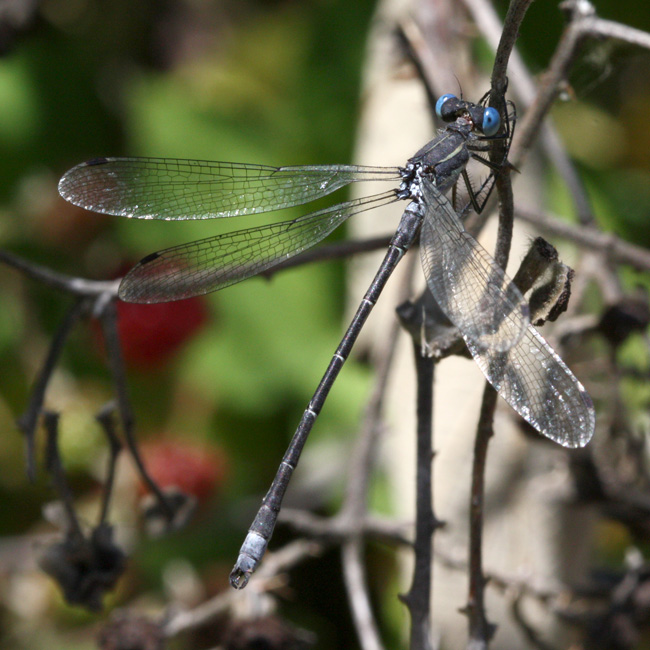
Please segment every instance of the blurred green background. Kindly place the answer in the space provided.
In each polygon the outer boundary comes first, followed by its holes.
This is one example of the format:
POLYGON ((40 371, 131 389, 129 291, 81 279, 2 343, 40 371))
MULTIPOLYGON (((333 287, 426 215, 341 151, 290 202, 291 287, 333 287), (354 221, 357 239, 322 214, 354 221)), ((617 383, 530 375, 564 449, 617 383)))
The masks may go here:
MULTIPOLYGON (((61 174, 72 165, 99 155, 143 155, 285 164, 350 162, 353 151, 364 48, 374 0, 148 1, 49 0, 41 3, 10 3, 0 9, 0 225, 4 248, 59 271, 94 279, 114 278, 144 255, 162 247, 264 222, 264 217, 203 223, 152 223, 102 217, 72 207, 59 198, 55 187, 61 174)), ((124 313, 126 345, 136 351, 127 358, 138 436, 155 450, 158 440, 171 440, 191 450, 209 448, 206 474, 217 484, 192 526, 164 540, 150 541, 138 533, 135 481, 124 468, 112 519, 133 543, 130 571, 107 605, 156 605, 170 599, 164 573, 174 559, 186 559, 210 595, 223 587, 251 516, 268 485, 287 442, 341 335, 345 280, 343 264, 323 263, 278 274, 270 281, 255 279, 170 312, 124 313), (137 349, 158 338, 174 341, 138 356, 137 349), (161 320, 162 334, 154 328, 138 339, 140 327, 161 320)), ((21 438, 13 423, 26 404, 32 382, 70 298, 23 279, 14 271, 0 267, 0 423, 5 433, 0 440, 0 641, 1 648, 92 649, 96 618, 64 606, 55 588, 30 565, 29 534, 43 530, 41 507, 52 495, 42 469, 35 485, 26 482, 21 438)), ((647 54, 618 46, 599 60, 596 46, 578 67, 574 89, 587 103, 561 122, 575 135, 574 119, 598 142, 598 155, 581 152, 579 136, 572 149, 590 185, 599 189, 598 214, 610 228, 648 245, 649 131, 646 119, 650 95, 647 54), (619 142, 607 136, 615 127, 619 142)), ((99 337, 93 323, 76 329, 48 391, 47 405, 62 412, 62 449, 72 485, 93 521, 106 446, 93 415, 112 394, 99 337)), ((325 511, 338 495, 317 490, 341 475, 372 375, 362 360, 354 358, 342 373, 313 434, 299 490, 289 499, 325 511)), ((321 648, 356 648, 334 553, 297 574, 284 612, 297 624, 317 632, 321 648)), ((534 73, 543 70, 563 28, 555 2, 534 2, 518 42, 534 73)), ((648 5, 627 0, 597 3, 601 16, 649 29, 648 5)), ((162 475, 181 463, 173 450, 160 461, 162 475)), ((279 530, 274 543, 279 545, 286 536, 279 530)), ((378 549, 375 562, 388 562, 378 549)))

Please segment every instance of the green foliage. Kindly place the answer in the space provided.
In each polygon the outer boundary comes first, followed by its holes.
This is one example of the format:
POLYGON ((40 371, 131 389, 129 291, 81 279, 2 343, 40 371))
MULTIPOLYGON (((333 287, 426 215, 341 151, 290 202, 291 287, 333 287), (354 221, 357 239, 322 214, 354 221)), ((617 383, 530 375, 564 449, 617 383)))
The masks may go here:
MULTIPOLYGON (((32 30, 19 36, 13 50, 0 63, 0 229, 6 247, 54 269, 97 279, 109 279, 140 257, 159 248, 289 215, 197 224, 139 223, 77 211, 56 197, 56 180, 70 166, 98 155, 149 155, 288 164, 349 161, 353 145, 361 56, 373 1, 280 3, 272 7, 239 2, 176 8, 183 16, 168 14, 162 4, 119 2, 51 5, 32 30)), ((194 528, 163 543, 148 543, 136 557, 143 579, 153 588, 168 558, 182 555, 207 565, 219 556, 230 562, 246 526, 238 513, 242 496, 259 500, 341 333, 344 293, 342 266, 321 264, 280 274, 267 281, 258 278, 206 299, 211 321, 170 360, 155 368, 130 370, 129 379, 140 439, 157 440, 161 435, 214 442, 228 452, 228 481, 213 517, 201 517, 194 528)), ((42 490, 15 489, 22 476, 22 448, 13 420, 25 406, 27 393, 70 298, 29 283, 33 298, 26 303, 15 273, 4 269, 1 278, 4 308, 0 317, 0 363, 15 370, 1 380, 0 420, 5 431, 1 466, 12 467, 0 479, 5 518, 0 512, 0 530, 19 534, 40 520, 39 504, 47 500, 42 490), (12 517, 25 497, 33 506, 12 517)), ((105 445, 92 418, 110 394, 111 386, 100 345, 93 329, 83 328, 71 341, 48 394, 48 406, 64 411, 61 433, 64 461, 77 497, 85 494, 96 472, 102 473, 105 445)), ((332 394, 315 437, 334 437, 347 447, 355 429, 368 382, 366 369, 352 361, 332 394)), ((56 648, 45 627, 32 638, 31 647, 56 648)), ((115 504, 113 516, 123 520, 136 505, 128 500, 115 504)), ((63 646, 71 650, 89 647, 67 636, 63 646)))

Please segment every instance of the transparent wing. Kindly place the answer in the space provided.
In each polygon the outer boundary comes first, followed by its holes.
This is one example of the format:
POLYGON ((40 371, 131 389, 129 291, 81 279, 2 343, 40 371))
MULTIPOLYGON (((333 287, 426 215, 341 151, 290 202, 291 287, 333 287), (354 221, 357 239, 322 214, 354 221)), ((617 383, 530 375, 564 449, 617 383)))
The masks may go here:
POLYGON ((59 192, 63 198, 76 205, 94 211, 113 215, 145 219, 180 220, 238 216, 276 210, 305 203, 326 195, 353 182, 363 180, 400 180, 399 170, 395 168, 367 167, 339 165, 325 166, 276 167, 239 163, 153 158, 99 158, 76 166, 64 174, 59 183, 59 192))
POLYGON ((464 337, 468 348, 487 379, 507 403, 522 417, 541 433, 561 445, 572 448, 585 446, 593 436, 595 425, 595 413, 593 403, 582 385, 560 358, 533 326, 529 324, 522 339, 505 352, 479 348, 471 339, 464 337))
POLYGON ((521 339, 529 323, 528 306, 520 292, 491 256, 464 228, 448 200, 429 183, 424 182, 422 187, 426 213, 421 232, 421 257, 428 286, 442 310, 463 335, 474 342, 477 348, 501 351, 509 349, 521 339))
POLYGON ((324 238, 344 221, 354 214, 396 201, 395 191, 347 202, 288 221, 233 232, 173 247, 144 257, 123 279, 119 288, 119 297, 126 302, 151 303, 172 301, 208 293, 228 286, 259 273, 308 248, 324 238))

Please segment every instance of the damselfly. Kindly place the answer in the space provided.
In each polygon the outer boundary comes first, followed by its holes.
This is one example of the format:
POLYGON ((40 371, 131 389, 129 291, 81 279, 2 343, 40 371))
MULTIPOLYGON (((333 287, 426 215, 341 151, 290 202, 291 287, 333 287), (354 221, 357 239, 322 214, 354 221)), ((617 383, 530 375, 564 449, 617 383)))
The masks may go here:
POLYGON ((125 301, 150 303, 181 299, 220 289, 270 268, 320 241, 353 214, 400 200, 409 201, 381 265, 305 411, 277 473, 246 538, 231 577, 232 586, 243 588, 259 563, 270 540, 286 488, 309 433, 340 370, 389 276, 419 233, 422 262, 427 283, 441 309, 461 333, 481 370, 503 398, 538 431, 566 447, 584 446, 593 434, 595 418, 591 400, 578 380, 530 324, 527 305, 521 293, 495 261, 465 229, 445 195, 462 176, 471 190, 465 169, 471 157, 494 167, 483 155, 501 127, 498 111, 486 105, 486 97, 477 105, 446 94, 437 101, 436 112, 447 126, 402 167, 373 167, 342 165, 288 167, 156 158, 99 158, 74 167, 61 178, 58 191, 71 203, 99 212, 133 218, 175 220, 241 216, 304 204, 358 181, 396 181, 397 188, 365 198, 351 200, 289 221, 237 231, 163 250, 145 257, 123 278, 118 295, 125 301))

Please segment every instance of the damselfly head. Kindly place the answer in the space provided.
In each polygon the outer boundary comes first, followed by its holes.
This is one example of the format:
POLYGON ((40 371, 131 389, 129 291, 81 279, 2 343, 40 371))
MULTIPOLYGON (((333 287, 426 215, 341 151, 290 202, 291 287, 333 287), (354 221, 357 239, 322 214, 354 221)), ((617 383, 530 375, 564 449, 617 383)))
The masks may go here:
POLYGON ((487 137, 492 136, 496 134, 500 126, 500 117, 498 111, 492 107, 487 107, 485 108, 481 108, 483 114, 480 128, 487 137))
POLYGON ((452 94, 444 94, 437 100, 435 108, 437 116, 445 122, 451 122, 462 116, 466 111, 467 102, 458 98, 452 94))
POLYGON ((491 107, 486 107, 463 100, 458 98, 452 94, 444 94, 436 101, 436 113, 440 119, 446 122, 452 122, 460 118, 464 118, 473 125, 473 129, 478 130, 486 136, 490 137, 496 134, 500 126, 500 117, 498 111, 491 107))

